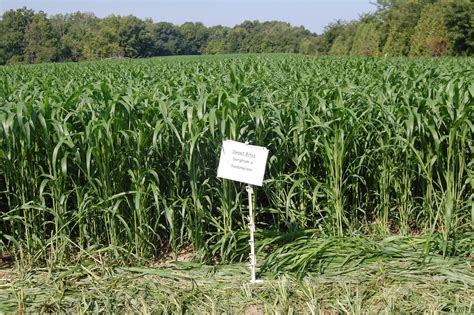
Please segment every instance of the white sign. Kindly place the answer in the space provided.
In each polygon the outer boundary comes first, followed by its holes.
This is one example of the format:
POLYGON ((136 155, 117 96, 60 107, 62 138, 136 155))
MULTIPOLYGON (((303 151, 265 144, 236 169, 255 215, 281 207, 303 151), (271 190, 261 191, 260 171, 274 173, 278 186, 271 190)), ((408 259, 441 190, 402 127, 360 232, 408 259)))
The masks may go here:
POLYGON ((256 146, 229 140, 223 142, 217 176, 220 177, 253 185, 262 186, 268 153, 268 149, 264 147, 256 146))

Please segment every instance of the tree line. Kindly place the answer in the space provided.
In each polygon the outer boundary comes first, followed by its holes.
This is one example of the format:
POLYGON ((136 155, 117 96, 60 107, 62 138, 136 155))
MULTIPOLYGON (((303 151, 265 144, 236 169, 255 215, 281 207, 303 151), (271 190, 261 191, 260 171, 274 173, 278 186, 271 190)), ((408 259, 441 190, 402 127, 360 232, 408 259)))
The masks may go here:
POLYGON ((472 55, 474 51, 474 5, 471 0, 464 1, 460 0, 378 0, 376 4, 378 9, 375 13, 364 15, 358 21, 344 22, 338 21, 327 26, 322 36, 322 43, 319 52, 337 55, 376 56, 432 56, 455 55, 472 55))
POLYGON ((90 13, 61 14, 49 16, 42 11, 36 12, 25 7, 4 12, 0 24, 0 64, 94 60, 110 58, 137 58, 154 56, 241 53, 289 53, 370 56, 419 56, 472 55, 474 48, 474 6, 471 1, 425 0, 378 0, 376 11, 349 22, 339 21, 329 24, 321 35, 315 34, 301 26, 295 27, 286 22, 272 21, 268 22, 246 21, 233 27, 217 26, 207 27, 200 23, 187 22, 181 25, 164 22, 155 23, 150 19, 143 20, 133 16, 120 16, 112 15, 101 19, 90 13))

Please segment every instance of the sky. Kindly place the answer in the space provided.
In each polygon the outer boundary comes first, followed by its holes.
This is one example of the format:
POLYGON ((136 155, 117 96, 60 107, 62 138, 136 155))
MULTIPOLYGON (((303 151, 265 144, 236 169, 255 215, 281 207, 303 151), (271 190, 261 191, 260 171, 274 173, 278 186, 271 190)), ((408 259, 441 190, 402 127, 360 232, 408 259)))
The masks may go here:
POLYGON ((189 21, 194 22, 201 22, 208 26, 218 25, 233 26, 247 20, 257 20, 264 21, 275 20, 288 22, 294 26, 303 26, 313 32, 321 33, 326 25, 339 19, 346 21, 356 19, 362 14, 375 11, 375 7, 370 0, 240 0, 141 0, 134 1, 119 0, 0 0, 0 8, 2 13, 7 10, 20 8, 25 6, 36 11, 42 10, 48 14, 69 13, 78 11, 85 12, 91 12, 101 18, 112 14, 119 15, 132 15, 142 18, 151 18, 155 22, 164 21, 179 24, 189 21))

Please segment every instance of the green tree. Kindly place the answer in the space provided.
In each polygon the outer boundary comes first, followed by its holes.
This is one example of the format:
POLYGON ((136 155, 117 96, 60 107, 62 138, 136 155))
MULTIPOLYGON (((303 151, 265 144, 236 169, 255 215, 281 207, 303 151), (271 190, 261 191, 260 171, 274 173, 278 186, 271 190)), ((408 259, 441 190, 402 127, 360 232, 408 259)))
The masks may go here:
POLYGON ((183 53, 183 45, 184 39, 182 35, 177 27, 171 23, 165 22, 161 22, 149 26, 149 30, 153 45, 153 55, 159 55, 157 56, 168 55, 178 55, 183 53))
POLYGON ((0 64, 4 64, 8 62, 19 62, 23 61, 25 45, 25 33, 28 26, 31 22, 34 15, 34 11, 25 7, 15 10, 9 10, 3 13, 0 23, 0 64))
POLYGON ((151 34, 147 31, 146 23, 136 17, 130 15, 125 17, 118 17, 119 26, 118 28, 119 44, 122 50, 125 57, 143 57, 150 56, 153 51, 153 46, 151 34))
POLYGON ((446 17, 446 24, 448 31, 448 35, 452 44, 451 48, 454 54, 461 55, 468 55, 474 53, 474 5, 469 2, 462 2, 458 1, 449 4, 449 13, 446 17))
POLYGON ((318 52, 318 48, 320 45, 320 38, 315 36, 310 36, 305 38, 300 42, 299 51, 299 52, 306 55, 315 54, 318 52))
POLYGON ((124 52, 120 44, 120 37, 119 33, 120 25, 120 17, 112 15, 101 20, 98 26, 98 31, 91 34, 91 39, 84 48, 86 59, 98 59, 124 57, 124 52))
POLYGON ((446 14, 448 9, 448 5, 444 3, 438 2, 439 3, 429 4, 424 7, 421 13, 420 18, 415 28, 411 41, 410 56, 420 56, 427 55, 436 56, 449 54, 453 44, 450 42, 447 25, 446 14))
POLYGON ((184 41, 183 53, 190 55, 200 54, 204 48, 207 44, 208 34, 206 27, 201 23, 186 22, 178 28, 183 37, 184 41))
POLYGON ((345 25, 343 29, 334 41, 328 53, 332 55, 349 55, 351 52, 354 38, 356 34, 358 26, 358 22, 350 22, 345 25))
POLYGON ((261 23, 258 21, 246 21, 234 27, 227 35, 227 52, 256 53, 271 52, 298 53, 302 47, 307 52, 314 48, 315 41, 310 40, 310 38, 316 39, 316 35, 311 33, 303 27, 293 27, 288 23, 276 21, 269 21, 261 23))
POLYGON ((248 31, 240 26, 235 26, 229 33, 227 38, 226 43, 225 51, 230 53, 245 52, 249 52, 245 50, 248 49, 247 45, 245 44, 246 40, 248 37, 248 31))
POLYGON ((225 52, 225 42, 221 40, 211 40, 210 42, 209 40, 206 46, 203 50, 203 54, 211 54, 209 55, 221 54, 225 52))
POLYGON ((27 26, 25 34, 25 41, 26 45, 24 51, 24 60, 30 63, 34 63, 56 61, 58 51, 57 47, 58 41, 56 36, 53 32, 51 24, 44 12, 41 11, 34 15, 29 25, 27 26))
POLYGON ((389 11, 385 17, 385 22, 388 26, 388 34, 386 42, 383 49, 383 53, 392 56, 405 56, 409 54, 411 41, 422 10, 424 5, 420 0, 415 2, 408 2, 400 4, 389 11))
POLYGON ((264 22, 261 27, 262 29, 259 33, 261 40, 260 40, 262 47, 262 52, 276 52, 295 53, 299 52, 299 48, 302 40, 312 34, 302 27, 293 27, 288 23, 273 21, 271 22, 264 22))
POLYGON ((262 52, 262 43, 258 40, 254 40, 254 38, 257 33, 261 23, 258 21, 250 21, 246 20, 239 25, 235 26, 232 31, 230 38, 228 47, 231 52, 247 53, 252 52, 262 52))
POLYGON ((208 28, 208 41, 206 47, 204 47, 203 52, 205 54, 221 54, 226 52, 226 39, 229 33, 229 29, 225 27, 218 25, 220 26, 215 26, 208 28))
POLYGON ((90 47, 92 45, 91 40, 93 40, 98 29, 99 19, 91 13, 84 13, 76 12, 76 13, 52 16, 50 19, 53 28, 58 35, 60 43, 59 48, 59 60, 63 60, 78 61, 87 59, 86 47, 90 47))
POLYGON ((376 56, 380 55, 380 47, 382 43, 383 39, 383 35, 382 26, 380 22, 376 20, 374 16, 368 16, 367 18, 358 23, 357 30, 354 37, 352 46, 351 50, 351 54, 357 56, 376 56))
POLYGON ((343 32, 346 23, 341 20, 337 20, 337 21, 329 24, 324 28, 324 32, 321 34, 320 45, 318 51, 321 54, 328 54, 337 37, 343 32))

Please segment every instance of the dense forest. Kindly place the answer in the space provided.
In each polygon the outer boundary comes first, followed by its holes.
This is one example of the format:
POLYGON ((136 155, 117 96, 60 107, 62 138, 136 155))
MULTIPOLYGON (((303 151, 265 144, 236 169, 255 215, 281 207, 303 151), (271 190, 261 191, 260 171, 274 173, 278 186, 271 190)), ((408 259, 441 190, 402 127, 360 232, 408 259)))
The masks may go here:
POLYGON ((0 22, 0 64, 93 60, 109 58, 134 58, 169 55, 178 55, 269 52, 366 56, 421 56, 472 55, 474 51, 474 5, 471 1, 425 0, 414 1, 392 0, 377 0, 375 12, 363 15, 356 21, 337 21, 327 26, 322 34, 315 34, 301 26, 296 27, 284 22, 272 21, 268 22, 246 21, 233 27, 217 26, 207 27, 201 23, 188 22, 180 25, 163 22, 154 23, 151 19, 143 20, 133 16, 109 16, 101 19, 90 13, 61 14, 49 16, 43 12, 24 8, 4 12, 0 22))

